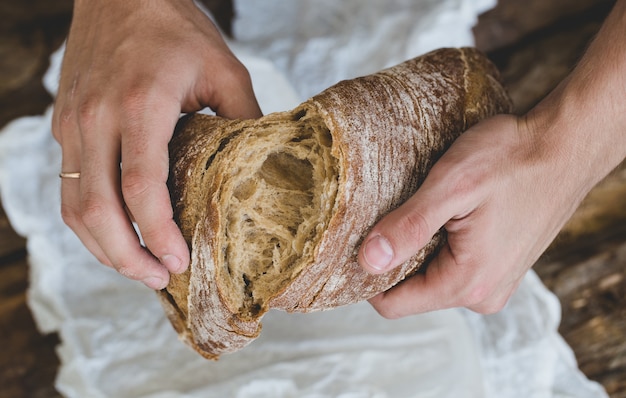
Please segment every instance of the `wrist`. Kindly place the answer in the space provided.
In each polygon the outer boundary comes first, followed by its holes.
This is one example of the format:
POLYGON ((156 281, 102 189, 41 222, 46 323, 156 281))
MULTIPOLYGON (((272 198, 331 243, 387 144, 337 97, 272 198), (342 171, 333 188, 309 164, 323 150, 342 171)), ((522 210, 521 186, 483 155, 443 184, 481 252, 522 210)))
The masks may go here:
POLYGON ((571 178, 576 178, 581 189, 588 191, 626 158, 626 114, 623 110, 626 100, 626 40, 622 39, 626 32, 626 0, 620 0, 584 56, 570 75, 549 95, 539 104, 521 119, 520 127, 522 132, 542 151, 549 153, 551 158, 570 169, 571 178))

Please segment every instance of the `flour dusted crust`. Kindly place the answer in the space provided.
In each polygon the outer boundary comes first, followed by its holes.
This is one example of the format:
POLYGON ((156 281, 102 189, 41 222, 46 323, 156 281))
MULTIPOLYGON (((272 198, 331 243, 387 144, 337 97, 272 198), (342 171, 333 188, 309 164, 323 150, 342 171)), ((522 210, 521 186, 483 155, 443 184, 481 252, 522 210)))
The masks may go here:
POLYGON ((408 262, 383 275, 370 275, 362 270, 356 261, 358 246, 377 220, 412 196, 433 164, 462 132, 485 117, 510 111, 510 102, 494 66, 474 48, 437 50, 372 75, 338 83, 289 112, 270 114, 256 120, 226 120, 215 116, 191 115, 181 120, 170 146, 171 165, 170 186, 175 218, 192 250, 191 265, 185 274, 173 275, 167 288, 159 293, 167 315, 183 340, 206 358, 217 359, 219 355, 239 350, 260 334, 260 319, 270 308, 302 312, 328 309, 365 300, 393 286, 420 269, 446 240, 442 230, 408 262))

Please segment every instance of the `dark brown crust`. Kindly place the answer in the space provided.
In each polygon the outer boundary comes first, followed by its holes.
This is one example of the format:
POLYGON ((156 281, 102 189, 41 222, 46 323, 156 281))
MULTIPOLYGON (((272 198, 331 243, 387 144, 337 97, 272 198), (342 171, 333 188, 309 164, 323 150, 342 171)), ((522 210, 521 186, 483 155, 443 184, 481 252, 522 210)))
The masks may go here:
POLYGON ((477 50, 465 48, 438 50, 373 75, 338 83, 289 112, 274 114, 252 121, 228 121, 219 118, 197 115, 183 120, 170 146, 172 159, 170 185, 175 217, 192 249, 192 264, 189 271, 181 276, 173 276, 171 285, 161 293, 166 311, 182 338, 205 357, 216 358, 222 353, 235 351, 253 340, 260 331, 260 318, 245 322, 235 309, 228 308, 214 278, 214 266, 219 266, 218 233, 220 226, 216 200, 211 194, 219 187, 221 176, 204 176, 205 165, 233 134, 266 123, 293 119, 297 114, 307 113, 321 117, 331 132, 333 142, 332 153, 339 163, 339 188, 334 211, 328 227, 315 250, 313 261, 298 274, 284 290, 267 299, 271 308, 304 312, 331 308, 364 300, 388 289, 419 269, 445 241, 444 233, 438 233, 429 244, 403 265, 384 275, 372 275, 362 271, 355 258, 361 241, 376 221, 410 197, 417 189, 434 163, 456 138, 471 125, 489 116, 510 111, 511 105, 494 66, 477 50))

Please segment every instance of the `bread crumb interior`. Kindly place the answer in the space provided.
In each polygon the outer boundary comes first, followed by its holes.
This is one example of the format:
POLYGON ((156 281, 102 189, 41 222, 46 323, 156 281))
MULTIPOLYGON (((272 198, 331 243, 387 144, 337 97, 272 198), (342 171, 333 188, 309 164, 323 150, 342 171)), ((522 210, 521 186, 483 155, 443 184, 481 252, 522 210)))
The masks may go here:
POLYGON ((255 319, 267 311, 267 301, 273 297, 313 259, 315 249, 328 225, 334 207, 338 184, 338 162, 331 152, 332 136, 320 117, 311 117, 304 111, 287 120, 279 120, 255 127, 253 133, 238 134, 236 139, 228 143, 228 157, 220 160, 224 180, 221 185, 220 218, 225 221, 222 227, 223 264, 217 274, 228 290, 221 292, 232 310, 236 309, 242 319, 255 319))

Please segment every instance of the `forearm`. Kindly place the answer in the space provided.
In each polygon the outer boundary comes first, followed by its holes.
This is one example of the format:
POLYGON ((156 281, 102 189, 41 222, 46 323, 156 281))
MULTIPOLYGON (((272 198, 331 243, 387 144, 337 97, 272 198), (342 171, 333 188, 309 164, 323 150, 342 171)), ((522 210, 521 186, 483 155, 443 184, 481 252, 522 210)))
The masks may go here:
POLYGON ((626 158, 626 0, 619 0, 576 68, 562 84, 524 118, 533 138, 556 151, 565 163, 570 163, 572 172, 577 172, 582 190, 588 190, 626 158))

